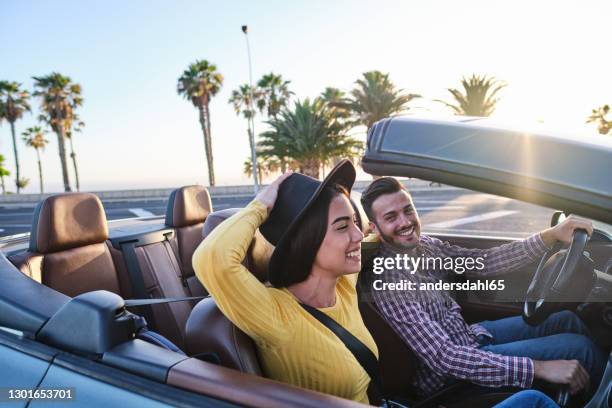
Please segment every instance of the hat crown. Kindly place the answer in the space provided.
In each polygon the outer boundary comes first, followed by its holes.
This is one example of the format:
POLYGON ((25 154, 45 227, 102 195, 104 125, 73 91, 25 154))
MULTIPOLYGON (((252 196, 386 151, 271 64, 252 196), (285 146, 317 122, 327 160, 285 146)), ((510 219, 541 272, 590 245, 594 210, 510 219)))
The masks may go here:
POLYGON ((298 217, 304 209, 321 184, 321 181, 300 173, 294 173, 283 182, 279 187, 278 195, 274 206, 266 222, 260 227, 260 231, 265 238, 272 244, 276 246, 288 228, 298 217))

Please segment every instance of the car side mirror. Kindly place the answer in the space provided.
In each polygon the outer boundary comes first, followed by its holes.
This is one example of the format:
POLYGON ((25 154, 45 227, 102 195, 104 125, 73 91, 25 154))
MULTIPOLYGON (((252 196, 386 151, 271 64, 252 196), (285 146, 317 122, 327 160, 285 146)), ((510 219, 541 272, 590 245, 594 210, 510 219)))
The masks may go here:
POLYGON ((555 211, 552 216, 550 226, 553 227, 563 221, 567 218, 567 216, 564 211, 555 211))

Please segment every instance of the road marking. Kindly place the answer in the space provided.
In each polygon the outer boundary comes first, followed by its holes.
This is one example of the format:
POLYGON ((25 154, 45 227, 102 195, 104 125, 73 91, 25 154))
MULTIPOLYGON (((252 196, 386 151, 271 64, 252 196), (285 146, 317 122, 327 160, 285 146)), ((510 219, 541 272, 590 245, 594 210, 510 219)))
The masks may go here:
POLYGON ((130 208, 129 211, 133 214, 138 217, 145 217, 156 216, 152 212, 145 210, 141 208, 130 208))
POLYGON ((507 210, 503 211, 495 211, 486 213, 479 215, 461 218, 449 221, 435 223, 427 225, 428 227, 437 228, 451 228, 456 226, 488 220, 503 217, 512 214, 516 213, 518 211, 510 211, 507 210))
POLYGON ((445 206, 425 207, 421 207, 417 206, 416 209, 418 211, 445 211, 460 210, 465 209, 465 206, 461 206, 457 205, 456 206, 452 205, 449 205, 445 206))
POLYGON ((470 235, 503 237, 506 236, 511 235, 514 237, 518 237, 523 238, 527 237, 532 234, 530 232, 510 231, 487 230, 477 229, 439 229, 435 228, 431 230, 429 226, 423 226, 423 234, 438 234, 442 233, 447 234, 465 234, 470 235))
POLYGON ((422 199, 418 197, 413 197, 413 200, 416 205, 425 204, 447 204, 451 203, 455 205, 472 205, 476 203, 480 203, 484 200, 488 199, 488 197, 483 198, 475 200, 465 200, 467 199, 458 200, 454 198, 444 199, 446 200, 440 199, 422 199))

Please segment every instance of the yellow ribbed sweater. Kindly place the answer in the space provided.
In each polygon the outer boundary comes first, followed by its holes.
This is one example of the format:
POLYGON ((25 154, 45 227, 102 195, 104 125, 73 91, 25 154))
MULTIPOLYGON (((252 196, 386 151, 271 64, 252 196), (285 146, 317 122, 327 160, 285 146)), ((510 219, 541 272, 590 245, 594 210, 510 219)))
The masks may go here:
MULTIPOLYGON (((368 403, 367 390, 370 380, 369 376, 350 352, 334 334, 302 308, 291 292, 286 289, 269 288, 262 284, 241 264, 256 230, 267 217, 267 208, 255 199, 245 208, 219 225, 197 248, 193 257, 193 266, 197 276, 209 292, 224 315, 254 340, 258 348, 264 373, 267 377, 305 388, 361 402, 368 403)), ((359 311, 355 286, 357 274, 340 277, 336 286, 336 303, 333 307, 319 309, 338 322, 378 355, 376 344, 364 324, 359 311)))

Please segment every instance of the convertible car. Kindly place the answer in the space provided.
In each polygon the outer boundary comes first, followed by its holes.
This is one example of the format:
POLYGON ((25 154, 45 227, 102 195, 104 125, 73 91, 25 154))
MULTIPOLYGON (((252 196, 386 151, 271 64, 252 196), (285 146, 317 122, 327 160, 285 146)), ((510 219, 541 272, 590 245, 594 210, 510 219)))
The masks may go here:
MULTIPOLYGON (((145 406, 353 407, 361 404, 266 379, 252 340, 224 317, 194 275, 190 258, 203 237, 239 209, 213 210, 207 189, 199 185, 177 188, 169 198, 166 216, 108 221, 99 198, 89 193, 58 194, 44 199, 36 208, 30 234, 1 238, 0 275, 0 402, 19 406, 145 406)), ((577 233, 568 249, 555 248, 539 262, 507 277, 507 291, 471 292, 457 298, 468 322, 521 314, 534 325, 556 310, 573 309, 589 326, 597 342, 610 353, 612 336, 612 143, 603 139, 599 143, 531 133, 497 127, 485 120, 468 118, 444 122, 400 117, 379 121, 369 132, 362 167, 373 175, 414 177, 557 209, 550 221, 553 225, 570 212, 593 220, 596 230, 590 239, 583 233, 577 233)), ((477 391, 470 383, 459 382, 423 399, 414 394, 412 382, 415 367, 413 353, 384 322, 366 295, 359 304, 364 320, 378 344, 385 393, 410 407, 489 407, 513 393, 477 391)), ((565 389, 541 385, 564 406, 612 407, 612 357, 602 381, 590 402, 568 398, 565 389)), ((272 246, 257 233, 243 262, 263 283, 272 246)), ((437 232, 430 234, 460 246, 490 248, 516 238, 437 232)), ((372 389, 370 401, 378 404, 380 396, 372 389)))

